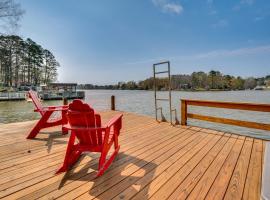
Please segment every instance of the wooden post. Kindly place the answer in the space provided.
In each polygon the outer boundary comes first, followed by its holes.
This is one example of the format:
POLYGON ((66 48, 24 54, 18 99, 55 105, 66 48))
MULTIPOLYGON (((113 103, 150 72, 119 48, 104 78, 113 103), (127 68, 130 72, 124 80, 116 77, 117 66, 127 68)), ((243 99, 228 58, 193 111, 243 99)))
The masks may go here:
POLYGON ((63 105, 68 105, 68 99, 67 98, 63 98, 63 105))
POLYGON ((187 125, 187 104, 186 100, 181 100, 181 125, 187 125))
POLYGON ((111 110, 113 110, 114 112, 115 108, 115 96, 113 94, 111 97, 111 110))

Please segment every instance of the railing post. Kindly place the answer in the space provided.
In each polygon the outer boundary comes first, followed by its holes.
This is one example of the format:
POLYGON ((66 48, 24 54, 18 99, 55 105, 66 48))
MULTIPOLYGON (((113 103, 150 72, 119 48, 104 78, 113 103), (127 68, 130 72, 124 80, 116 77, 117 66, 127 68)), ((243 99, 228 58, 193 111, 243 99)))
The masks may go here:
POLYGON ((181 100, 181 125, 187 125, 187 104, 186 100, 181 100))
POLYGON ((111 110, 113 110, 114 112, 115 108, 115 96, 113 94, 111 97, 111 110))

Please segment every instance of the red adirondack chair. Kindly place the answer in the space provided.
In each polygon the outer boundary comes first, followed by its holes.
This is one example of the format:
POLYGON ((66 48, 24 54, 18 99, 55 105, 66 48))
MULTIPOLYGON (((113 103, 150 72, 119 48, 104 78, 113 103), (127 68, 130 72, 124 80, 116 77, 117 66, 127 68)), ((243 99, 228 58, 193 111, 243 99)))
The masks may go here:
POLYGON ((71 130, 71 134, 69 140, 63 165, 56 173, 67 171, 78 159, 82 152, 100 152, 101 154, 99 161, 98 171, 97 176, 101 176, 110 165, 116 156, 119 150, 120 146, 118 143, 118 138, 122 124, 122 114, 119 114, 113 117, 106 125, 102 126, 101 123, 101 118, 99 114, 96 114, 94 110, 87 104, 80 100, 75 100, 69 104, 69 108, 67 113, 68 125, 64 126, 69 130, 71 130), (114 145, 114 149, 112 153, 107 160, 107 156, 112 145, 114 145))
POLYGON ((41 116, 40 120, 38 122, 27 137, 27 139, 30 139, 35 138, 41 129, 55 126, 62 125, 62 131, 63 134, 67 134, 69 132, 63 126, 64 125, 67 123, 66 114, 68 107, 67 105, 63 106, 50 106, 46 107, 42 106, 42 105, 38 97, 37 92, 31 90, 28 92, 28 96, 32 99, 32 101, 34 104, 36 109, 33 111, 38 112, 39 112, 41 116), (61 117, 54 119, 50 119, 50 118, 55 111, 61 111, 61 117))

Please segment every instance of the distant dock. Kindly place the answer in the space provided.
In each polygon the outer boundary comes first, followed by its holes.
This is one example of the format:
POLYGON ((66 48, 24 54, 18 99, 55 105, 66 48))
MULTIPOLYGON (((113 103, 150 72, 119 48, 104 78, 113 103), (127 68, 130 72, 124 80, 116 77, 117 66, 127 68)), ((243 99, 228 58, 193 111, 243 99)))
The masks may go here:
POLYGON ((14 101, 25 100, 25 96, 26 92, 0 92, 0 101, 14 101))
MULTIPOLYGON (((75 92, 71 92, 55 93, 43 92, 39 92, 39 95, 42 100, 62 100, 63 98, 70 99, 84 99, 85 95, 84 91, 77 91, 75 92)), ((0 92, 0 101, 18 101, 25 100, 26 98, 26 93, 28 92, 0 92)))
MULTIPOLYGON (((77 91, 77 83, 49 83, 48 85, 44 85, 38 86, 28 87, 28 90, 33 90, 37 91, 40 98, 40 99, 45 100, 52 100, 73 99, 84 99, 85 97, 85 92, 83 91, 77 91)), ((26 98, 27 91, 16 91, 14 92, 0 92, 0 101, 14 101, 25 100, 26 98)))

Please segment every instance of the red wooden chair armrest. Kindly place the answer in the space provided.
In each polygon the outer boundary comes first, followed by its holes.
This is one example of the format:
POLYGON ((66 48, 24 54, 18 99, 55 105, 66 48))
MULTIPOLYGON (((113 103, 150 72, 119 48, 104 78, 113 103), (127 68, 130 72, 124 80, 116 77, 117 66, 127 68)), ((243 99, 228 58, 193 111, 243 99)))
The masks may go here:
POLYGON ((39 112, 40 111, 45 111, 43 112, 50 111, 63 111, 68 110, 68 106, 50 106, 46 107, 43 107, 43 108, 39 110, 34 110, 39 112))
POLYGON ((106 123, 105 127, 108 128, 109 128, 115 124, 118 120, 122 120, 121 119, 123 115, 124 114, 118 114, 116 115, 106 123))
POLYGON ((68 109, 68 105, 62 105, 60 106, 49 106, 43 108, 56 109, 68 109))
POLYGON ((68 125, 64 125, 63 127, 69 130, 76 131, 105 131, 106 127, 87 127, 89 128, 84 127, 74 126, 70 126, 70 124, 66 124, 68 125))

